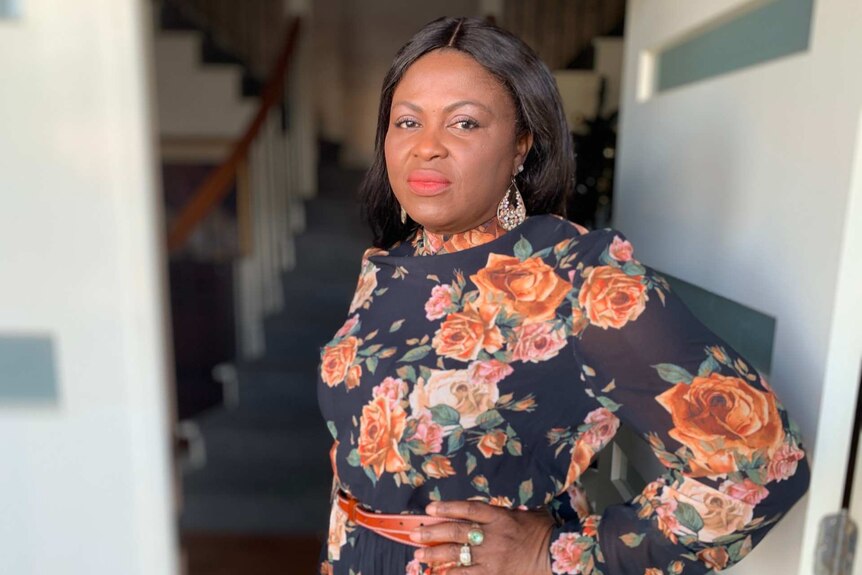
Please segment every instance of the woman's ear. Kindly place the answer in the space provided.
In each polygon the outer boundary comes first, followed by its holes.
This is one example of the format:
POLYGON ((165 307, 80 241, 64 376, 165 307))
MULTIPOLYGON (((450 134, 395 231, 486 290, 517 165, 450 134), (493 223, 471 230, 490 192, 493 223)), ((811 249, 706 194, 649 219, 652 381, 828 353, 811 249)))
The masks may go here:
POLYGON ((517 138, 516 145, 516 149, 515 164, 513 168, 513 174, 518 173, 518 167, 524 163, 532 146, 533 141, 533 137, 532 133, 528 131, 517 138))

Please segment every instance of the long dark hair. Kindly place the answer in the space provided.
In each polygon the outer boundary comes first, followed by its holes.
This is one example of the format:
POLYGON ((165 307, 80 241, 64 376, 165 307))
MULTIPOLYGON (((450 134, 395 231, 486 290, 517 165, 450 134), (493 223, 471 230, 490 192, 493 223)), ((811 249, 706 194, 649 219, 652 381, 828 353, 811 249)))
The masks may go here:
POLYGON ((359 191, 364 217, 372 229, 374 246, 385 249, 406 238, 415 230, 417 224, 409 219, 405 225, 400 222, 400 211, 389 182, 384 153, 384 144, 390 118, 390 109, 394 91, 407 69, 418 59, 427 53, 440 48, 456 49, 470 56, 500 80, 510 93, 515 105, 517 136, 533 133, 533 145, 524 163, 524 170, 518 177, 518 184, 525 201, 528 214, 554 213, 564 216, 566 196, 573 184, 574 164, 571 138, 557 87, 549 69, 526 44, 511 33, 481 19, 444 17, 428 23, 399 50, 383 82, 380 101, 373 163, 364 178, 359 191))

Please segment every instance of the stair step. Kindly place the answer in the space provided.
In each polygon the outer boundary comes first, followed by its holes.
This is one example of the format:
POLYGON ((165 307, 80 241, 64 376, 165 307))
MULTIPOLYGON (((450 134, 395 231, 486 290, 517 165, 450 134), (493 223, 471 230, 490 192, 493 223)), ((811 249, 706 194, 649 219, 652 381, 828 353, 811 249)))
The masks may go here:
POLYGON ((161 137, 182 138, 238 138, 249 123, 258 106, 256 100, 241 97, 241 81, 244 70, 242 66, 235 64, 204 64, 201 60, 202 43, 206 43, 199 32, 169 31, 157 33, 154 44, 156 80, 160 133, 161 137))
POLYGON ((168 2, 162 2, 159 6, 158 24, 161 30, 170 31, 195 31, 198 29, 193 22, 189 19, 179 10, 168 2))
POLYGON ((296 270, 284 274, 282 283, 286 309, 290 309, 290 305, 294 303, 306 306, 321 306, 328 309, 335 308, 341 309, 346 315, 358 279, 359 267, 351 278, 343 277, 327 281, 324 285, 320 278, 307 276, 296 270))
POLYGON ((311 490, 294 494, 291 498, 264 495, 244 496, 189 494, 184 497, 184 508, 181 520, 181 529, 188 531, 198 531, 234 533, 289 534, 306 534, 310 532, 326 532, 329 515, 329 490, 328 481, 311 490))
POLYGON ((206 64, 230 64, 240 66, 244 65, 241 59, 225 49, 208 33, 204 32, 201 50, 201 61, 206 64))
MULTIPOLYGON (((215 466, 226 463, 243 462, 247 465, 271 466, 274 473, 280 469, 317 462, 325 467, 328 461, 326 452, 333 441, 318 410, 315 399, 312 416, 305 422, 293 421, 287 417, 275 420, 264 421, 257 412, 241 408, 234 411, 225 410, 223 419, 200 418, 200 430, 206 437, 207 449, 213 452, 208 455, 208 462, 215 466), (325 449, 321 453, 312 448, 321 447, 325 449)), ((307 413, 309 406, 297 405, 297 412, 307 413)), ((238 477, 242 477, 243 469, 227 469, 231 473, 236 472, 238 477)), ((248 481, 255 480, 249 476, 248 481)))
POLYGON ((181 522, 182 529, 255 533, 308 533, 310 529, 324 532, 328 521, 331 472, 328 455, 332 439, 318 408, 317 389, 320 347, 326 344, 345 320, 360 271, 362 252, 371 245, 370 233, 361 219, 354 193, 364 173, 321 166, 321 193, 306 204, 306 231, 294 239, 297 254, 296 267, 282 276, 284 309, 264 321, 266 352, 263 358, 238 365, 239 403, 234 409, 215 408, 198 419, 208 452, 207 467, 184 476, 184 506, 181 522))

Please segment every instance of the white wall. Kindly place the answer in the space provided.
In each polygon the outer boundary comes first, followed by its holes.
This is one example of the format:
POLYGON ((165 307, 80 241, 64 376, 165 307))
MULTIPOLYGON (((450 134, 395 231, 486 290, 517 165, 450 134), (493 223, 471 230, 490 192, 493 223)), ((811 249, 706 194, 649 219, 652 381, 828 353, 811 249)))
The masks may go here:
POLYGON ((816 458, 810 495, 734 573, 813 573, 812 553, 817 522, 824 513, 838 510, 862 352, 859 334, 862 257, 849 243, 862 232, 858 195, 854 209, 850 202, 854 170, 857 190, 862 176, 859 124, 862 107, 862 75, 857 73, 862 46, 862 5, 856 0, 815 1, 811 46, 809 51, 666 92, 642 101, 637 97, 642 63, 653 52, 705 21, 751 2, 736 0, 681 4, 674 0, 630 0, 627 15, 626 50, 614 225, 629 235, 642 259, 657 268, 778 318, 771 381, 801 429, 816 458))
POLYGON ((156 182, 151 127, 147 3, 139 0, 28 0, 20 22, 0 22, 0 68, 3 78, 0 106, 0 332, 5 335, 30 332, 51 333, 56 343, 60 394, 57 405, 0 405, 0 573, 19 575, 167 575, 177 572, 169 460, 165 314, 159 190, 156 182))

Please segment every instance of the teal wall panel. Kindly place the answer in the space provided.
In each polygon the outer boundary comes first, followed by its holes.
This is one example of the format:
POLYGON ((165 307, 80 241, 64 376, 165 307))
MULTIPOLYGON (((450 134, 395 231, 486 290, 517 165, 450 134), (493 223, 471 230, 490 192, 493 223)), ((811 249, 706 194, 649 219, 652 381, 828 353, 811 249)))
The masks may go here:
POLYGON ((0 336, 0 403, 41 402, 54 403, 58 398, 57 373, 54 346, 51 338, 46 336, 0 336))
POLYGON ((659 53, 657 59, 656 87, 658 92, 713 77, 806 50, 809 44, 814 0, 774 0, 765 5, 745 13, 714 28, 708 28, 698 35, 659 53))
POLYGON ((24 0, 0 0, 0 19, 6 19, 17 18, 20 16, 21 8, 21 2, 24 0))
POLYGON ((682 280, 666 274, 661 274, 669 280, 673 290, 699 320, 741 354, 765 376, 770 375, 776 325, 775 318, 682 280))

